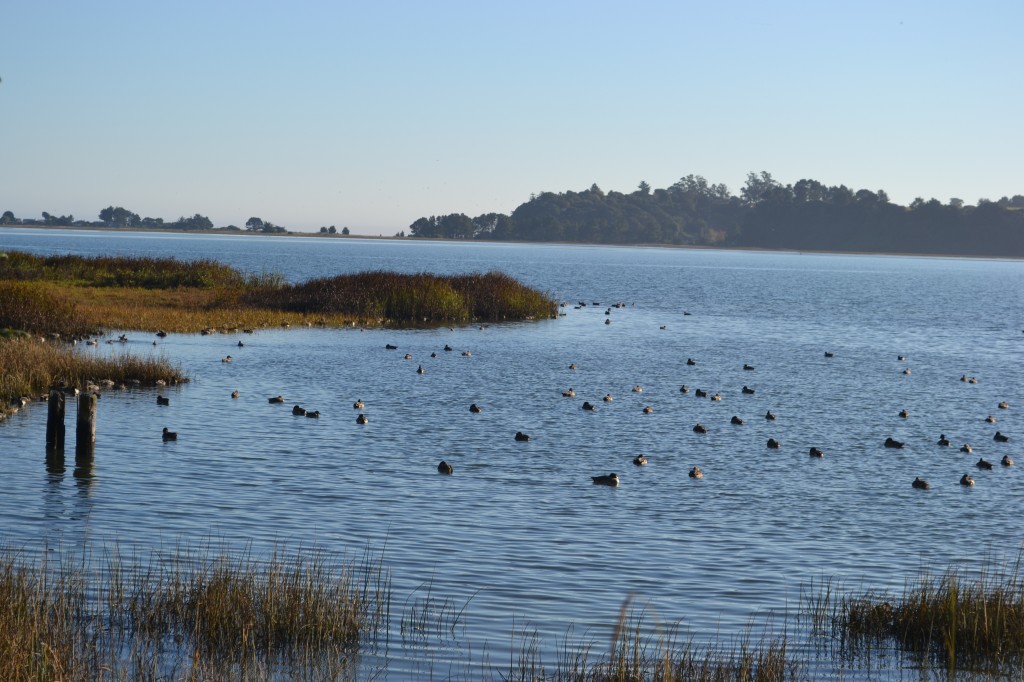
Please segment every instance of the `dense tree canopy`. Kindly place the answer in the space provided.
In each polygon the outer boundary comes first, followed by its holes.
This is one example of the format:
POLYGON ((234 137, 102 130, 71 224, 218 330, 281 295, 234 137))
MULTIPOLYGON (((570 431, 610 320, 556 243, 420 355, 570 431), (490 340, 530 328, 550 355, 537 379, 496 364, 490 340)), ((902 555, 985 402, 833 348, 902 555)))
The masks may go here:
POLYGON ((473 218, 461 213, 420 218, 409 226, 413 237, 625 244, 667 244, 748 247, 835 251, 874 251, 904 253, 936 253, 1024 257, 1024 195, 992 201, 980 200, 975 207, 956 198, 945 204, 917 199, 908 206, 893 204, 884 190, 854 190, 844 185, 829 186, 809 178, 785 186, 767 172, 751 173, 737 197, 724 184, 711 184, 703 176, 688 174, 666 189, 653 189, 643 181, 633 193, 604 192, 595 184, 585 191, 534 194, 509 215, 490 213, 473 218))

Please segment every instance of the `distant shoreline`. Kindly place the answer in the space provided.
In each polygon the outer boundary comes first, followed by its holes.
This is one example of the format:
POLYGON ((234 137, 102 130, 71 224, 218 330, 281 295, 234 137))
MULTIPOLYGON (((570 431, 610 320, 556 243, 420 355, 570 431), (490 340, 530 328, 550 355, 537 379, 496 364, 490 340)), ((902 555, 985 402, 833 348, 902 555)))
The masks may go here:
POLYGON ((242 230, 186 230, 163 228, 98 227, 38 225, 0 225, 0 231, 6 228, 109 232, 217 235, 261 237, 283 237, 375 240, 430 243, 497 244, 605 247, 610 248, 659 248, 710 251, 734 251, 760 253, 783 253, 821 255, 885 256, 1007 261, 1024 261, 1024 256, 1010 256, 942 253, 934 252, 844 251, 760 247, 638 243, 634 244, 615 244, 580 242, 537 242, 477 239, 457 240, 444 238, 379 236, 356 234, 343 235, 339 233, 301 232, 265 233, 242 230))

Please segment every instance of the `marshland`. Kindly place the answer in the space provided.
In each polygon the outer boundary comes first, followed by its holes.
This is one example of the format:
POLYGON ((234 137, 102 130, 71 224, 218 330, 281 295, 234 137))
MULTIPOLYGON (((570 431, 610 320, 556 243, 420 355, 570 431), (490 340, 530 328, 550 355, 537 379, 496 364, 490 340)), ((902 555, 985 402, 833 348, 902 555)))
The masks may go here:
MULTIPOLYGON (((292 325, 197 320, 158 338, 159 320, 104 325, 98 344, 73 347, 83 359, 124 362, 127 357, 164 363, 189 381, 102 391, 94 458, 54 461, 44 453, 45 409, 31 403, 0 425, 8 487, 0 503, 5 539, 32 578, 41 578, 60 557, 90 608, 113 606, 110 553, 121 548, 123 583, 140 574, 167 584, 199 584, 222 556, 243 588, 280 573, 321 575, 325 588, 349 576, 379 576, 385 610, 370 609, 356 654, 342 638, 315 647, 336 667, 301 646, 281 655, 306 660, 306 677, 419 679, 667 679, 892 679, 914 674, 1015 680, 1020 674, 1020 582, 1014 564, 1024 533, 1019 466, 979 470, 975 462, 1008 454, 1019 459, 1023 267, 1014 261, 615 248, 161 236, 49 233, 0 231, 0 249, 54 255, 200 260, 226 265, 242 280, 223 289, 242 291, 258 282, 284 291, 340 275, 383 271, 460 277, 496 271, 566 306, 514 322, 455 319, 412 326, 380 324, 380 309, 319 322, 329 311, 290 310, 292 325), (277 549, 289 543, 321 550, 330 570, 311 571, 304 552, 277 549), (728 667, 782 671, 758 678, 704 672, 728 667), (620 486, 594 486, 591 477, 617 471, 620 486), (292 415, 293 405, 321 412, 319 420, 292 415), (355 400, 364 401, 368 424, 356 425, 355 400), (180 434, 174 443, 160 440, 165 425, 180 434), (887 436, 905 443, 901 450, 883 448, 887 436), (916 476, 930 481, 928 491, 911 488, 916 476), (451 476, 437 473, 441 459, 453 464, 451 476), (977 483, 968 489, 957 481, 969 471, 977 483), (208 555, 179 547, 216 545, 208 555)), ((208 645, 169 629, 158 642, 114 623, 104 631, 126 656, 160 647, 162 664, 173 670, 175 648, 192 653, 208 645)), ((27 274, 16 281, 81 310, 87 328, 98 320, 67 285, 27 274)), ((257 647, 244 662, 256 679, 277 660, 257 647)), ((120 288, 95 284, 90 297, 120 288)), ((241 316, 240 297, 224 309, 241 316)), ((170 292, 207 289, 173 284, 170 292)))

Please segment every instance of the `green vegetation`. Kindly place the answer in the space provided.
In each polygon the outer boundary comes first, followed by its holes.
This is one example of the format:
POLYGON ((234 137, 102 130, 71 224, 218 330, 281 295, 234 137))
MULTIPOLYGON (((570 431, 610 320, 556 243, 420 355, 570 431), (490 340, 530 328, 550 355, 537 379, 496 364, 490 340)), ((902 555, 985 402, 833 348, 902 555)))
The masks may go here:
POLYGON ((687 175, 666 189, 653 189, 644 181, 634 193, 604 192, 596 185, 585 191, 543 192, 517 207, 510 215, 489 213, 473 218, 461 213, 419 218, 409 226, 412 237, 622 244, 665 244, 837 251, 866 251, 1024 257, 1024 194, 993 201, 979 200, 976 206, 965 205, 961 199, 951 199, 948 204, 918 198, 907 207, 891 203, 885 192, 826 185, 806 178, 785 186, 766 172, 750 174, 738 197, 723 184, 711 184, 701 176, 687 175))
POLYGON ((0 260, 0 280, 50 281, 79 286, 160 288, 192 287, 201 288, 243 286, 247 281, 241 274, 229 266, 210 260, 182 261, 170 258, 124 257, 88 257, 72 255, 42 256, 20 252, 7 252, 0 260))

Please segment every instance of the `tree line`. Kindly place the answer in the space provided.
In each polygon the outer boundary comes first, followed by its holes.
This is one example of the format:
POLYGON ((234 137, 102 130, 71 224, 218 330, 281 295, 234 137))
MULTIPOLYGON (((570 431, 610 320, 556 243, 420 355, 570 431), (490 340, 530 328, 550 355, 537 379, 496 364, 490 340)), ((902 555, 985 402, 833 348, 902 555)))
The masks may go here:
POLYGON ((916 199, 908 206, 892 203, 885 191, 854 190, 843 185, 831 186, 807 178, 784 186, 767 172, 751 173, 737 196, 723 184, 712 184, 700 175, 687 175, 669 187, 655 190, 643 181, 633 193, 604 192, 595 184, 583 192, 540 192, 508 214, 489 213, 473 218, 461 213, 419 218, 409 226, 412 237, 618 244, 662 244, 834 251, 866 251, 1024 257, 1024 196, 1003 197, 997 201, 981 200, 974 206, 954 198, 944 205, 937 200, 916 199))
MULTIPOLYGON (((108 206, 100 211, 98 215, 99 221, 76 220, 73 215, 56 215, 43 211, 41 219, 17 218, 12 211, 8 210, 0 214, 0 225, 13 226, 53 226, 152 229, 168 229, 190 231, 219 230, 228 231, 244 231, 240 227, 233 225, 215 228, 213 222, 207 217, 197 213, 190 217, 181 216, 175 221, 166 221, 162 218, 143 217, 123 207, 108 206)), ((286 228, 257 217, 250 217, 245 224, 245 231, 263 233, 287 233, 286 228)))

